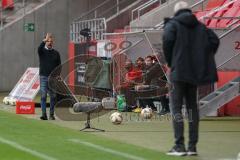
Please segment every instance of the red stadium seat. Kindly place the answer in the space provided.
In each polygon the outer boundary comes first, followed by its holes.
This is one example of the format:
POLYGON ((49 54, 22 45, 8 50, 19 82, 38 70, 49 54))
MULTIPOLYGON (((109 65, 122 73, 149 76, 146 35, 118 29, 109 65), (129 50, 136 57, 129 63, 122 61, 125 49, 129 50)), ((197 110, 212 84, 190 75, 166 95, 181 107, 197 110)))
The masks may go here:
MULTIPOLYGON (((199 11, 194 13, 197 18, 199 19, 209 13, 209 11, 199 11)), ((203 21, 202 22, 207 25, 210 23, 211 19, 206 19, 203 21)), ((211 17, 215 15, 214 13, 212 16, 211 14, 211 17)))
MULTIPOLYGON (((233 27, 240 24, 240 19, 236 19, 237 20, 234 20, 228 24, 228 26, 234 23, 233 27)), ((239 9, 235 16, 236 17, 240 18, 238 17, 240 17, 240 6, 239 9)))
POLYGON ((2 8, 5 9, 13 9, 14 7, 14 1, 12 0, 2 0, 2 8))
POLYGON ((240 7, 240 1, 239 0, 235 2, 234 1, 233 7, 240 7))
MULTIPOLYGON (((210 23, 209 23, 208 27, 212 28, 216 28, 217 27, 217 23, 221 20, 219 19, 211 19, 210 23)), ((222 17, 222 16, 227 10, 228 9, 224 9, 219 11, 213 16, 216 17, 222 17)))
POLYGON ((209 1, 205 9, 206 10, 211 10, 217 7, 219 7, 224 4, 224 2, 227 0, 209 0, 209 1))
POLYGON ((222 16, 222 18, 227 17, 234 17, 231 19, 223 19, 218 22, 217 25, 218 28, 226 28, 230 22, 231 23, 234 19, 235 16, 236 18, 236 15, 240 9, 240 7, 231 7, 233 8, 229 8, 222 16))

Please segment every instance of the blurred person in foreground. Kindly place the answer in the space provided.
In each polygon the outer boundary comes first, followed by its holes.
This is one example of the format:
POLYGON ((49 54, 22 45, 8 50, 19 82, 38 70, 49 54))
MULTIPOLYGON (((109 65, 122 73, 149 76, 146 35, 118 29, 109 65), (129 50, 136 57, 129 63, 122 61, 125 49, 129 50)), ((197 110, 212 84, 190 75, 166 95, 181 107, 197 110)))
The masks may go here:
POLYGON ((53 36, 49 33, 47 33, 47 34, 43 40, 38 48, 39 61, 40 75, 40 84, 41 98, 41 102, 42 116, 39 118, 42 120, 48 120, 46 109, 47 93, 49 94, 50 98, 50 110, 49 119, 51 120, 55 120, 54 113, 54 108, 56 101, 56 93, 54 93, 53 88, 49 87, 49 83, 50 75, 57 67, 57 66, 61 65, 61 60, 59 52, 57 50, 53 49, 53 36))
POLYGON ((199 114, 197 102, 197 86, 199 85, 213 83, 218 80, 216 66, 214 57, 219 45, 219 40, 215 33, 200 22, 197 19, 189 8, 188 3, 181 1, 176 3, 174 9, 174 17, 172 18, 165 19, 165 22, 163 38, 163 50, 168 66, 170 69, 170 80, 171 84, 170 95, 170 107, 173 120, 173 125, 175 141, 175 145, 173 147, 167 154, 168 155, 180 156, 189 155, 197 155, 197 150, 196 146, 198 141, 199 123, 199 114), (182 111, 183 100, 185 100, 188 115, 189 131, 189 141, 187 150, 185 149, 184 134, 184 121, 182 111))

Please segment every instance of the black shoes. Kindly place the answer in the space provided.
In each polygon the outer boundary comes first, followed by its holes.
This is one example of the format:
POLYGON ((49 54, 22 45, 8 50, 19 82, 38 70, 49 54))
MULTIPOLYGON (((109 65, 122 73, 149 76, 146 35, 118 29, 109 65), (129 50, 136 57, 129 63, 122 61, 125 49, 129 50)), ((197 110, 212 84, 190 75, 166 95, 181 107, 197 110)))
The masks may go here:
POLYGON ((187 154, 187 153, 184 147, 180 147, 174 146, 168 153, 167 151, 167 155, 174 156, 186 156, 187 154))
POLYGON ((47 116, 45 115, 43 115, 39 118, 42 120, 48 120, 47 116))
POLYGON ((189 148, 187 152, 184 147, 180 147, 174 146, 170 151, 166 153, 167 155, 174 156, 186 156, 186 155, 191 156, 195 156, 199 155, 197 153, 196 147, 192 148, 189 148))
POLYGON ((187 152, 187 155, 190 156, 197 156, 198 154, 196 148, 196 147, 192 148, 189 148, 187 152))
POLYGON ((54 115, 50 115, 49 120, 55 120, 55 119, 54 115))
MULTIPOLYGON (((43 115, 39 118, 42 120, 48 120, 48 117, 45 115, 43 115)), ((50 115, 49 118, 49 120, 55 120, 55 116, 54 115, 50 115)))

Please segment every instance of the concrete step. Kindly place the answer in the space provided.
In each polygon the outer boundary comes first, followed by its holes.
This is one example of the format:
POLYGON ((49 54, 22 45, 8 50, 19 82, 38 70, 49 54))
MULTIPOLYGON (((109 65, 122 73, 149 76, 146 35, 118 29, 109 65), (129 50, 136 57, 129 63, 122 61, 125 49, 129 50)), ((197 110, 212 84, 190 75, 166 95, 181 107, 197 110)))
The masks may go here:
POLYGON ((203 98, 199 101, 200 106, 199 107, 200 114, 200 118, 202 118, 211 113, 215 111, 238 96, 239 96, 240 89, 239 91, 240 83, 240 77, 237 77, 217 90, 203 98))

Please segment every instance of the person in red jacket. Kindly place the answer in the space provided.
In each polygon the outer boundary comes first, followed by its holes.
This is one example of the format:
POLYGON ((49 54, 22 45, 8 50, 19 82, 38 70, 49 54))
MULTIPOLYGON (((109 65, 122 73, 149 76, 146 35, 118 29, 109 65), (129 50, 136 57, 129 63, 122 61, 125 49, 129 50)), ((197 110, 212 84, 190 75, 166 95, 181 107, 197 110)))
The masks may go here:
POLYGON ((125 62, 124 66, 125 70, 125 73, 123 73, 123 81, 120 86, 115 89, 117 90, 121 93, 119 94, 124 94, 126 98, 126 101, 129 106, 134 106, 136 104, 134 96, 131 92, 131 89, 137 84, 141 83, 142 81, 142 70, 136 68, 130 59, 127 59, 125 62))
POLYGON ((128 85, 133 87, 135 85, 142 82, 142 70, 136 67, 135 68, 131 60, 127 60, 125 63, 125 68, 127 72, 125 75, 125 83, 129 84, 128 85))

